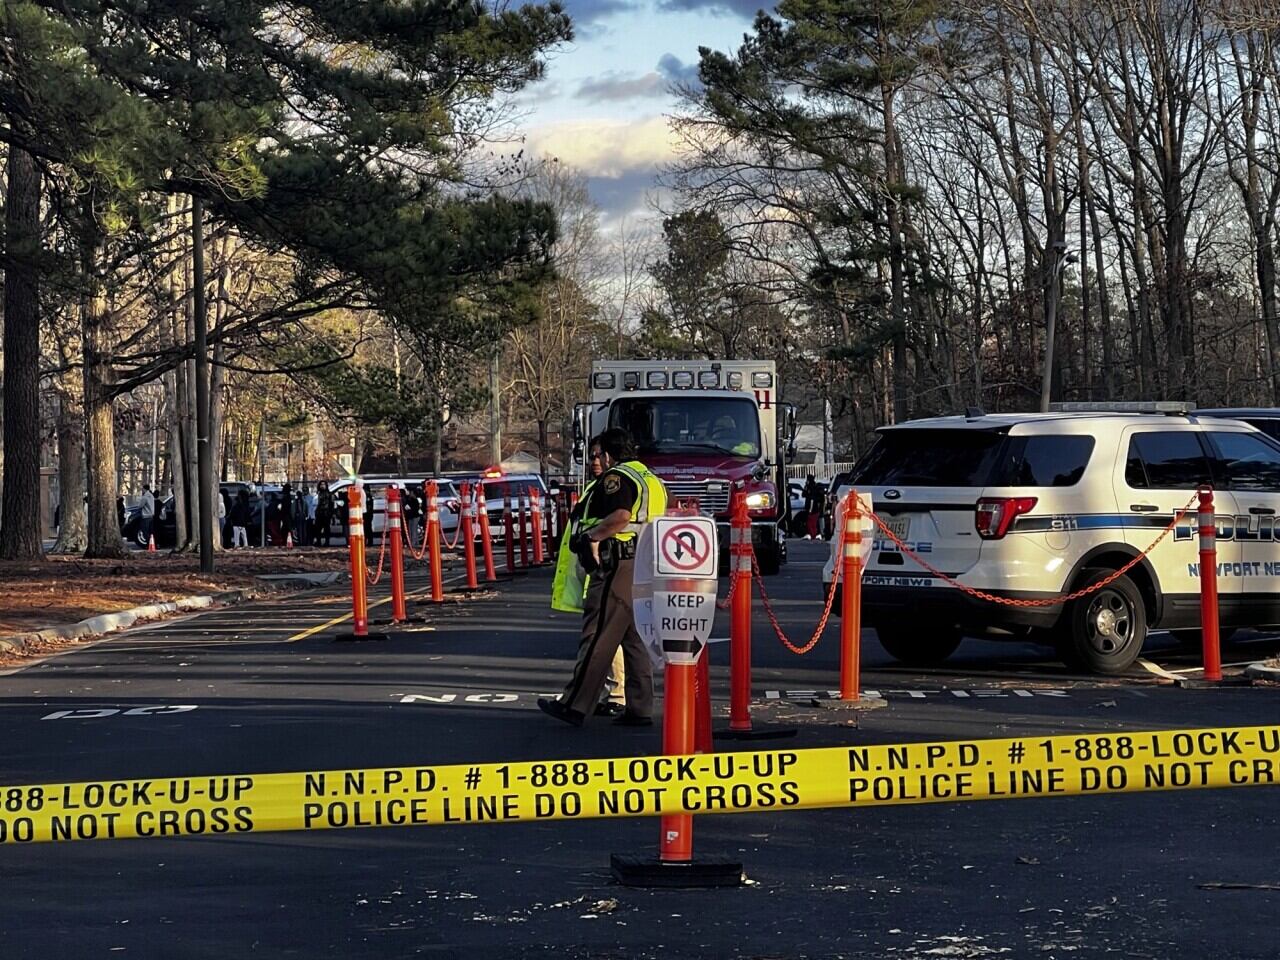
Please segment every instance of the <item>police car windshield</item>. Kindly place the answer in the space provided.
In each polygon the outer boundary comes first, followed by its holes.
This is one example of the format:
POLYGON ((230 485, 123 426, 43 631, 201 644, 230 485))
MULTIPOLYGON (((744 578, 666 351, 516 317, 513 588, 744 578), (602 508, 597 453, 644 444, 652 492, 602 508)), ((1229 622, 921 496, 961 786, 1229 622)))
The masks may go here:
POLYGON ((623 397, 612 404, 609 427, 621 427, 629 433, 640 455, 709 451, 740 457, 755 458, 760 457, 760 438, 757 406, 748 398, 715 398, 692 396, 666 396, 657 398, 623 397))

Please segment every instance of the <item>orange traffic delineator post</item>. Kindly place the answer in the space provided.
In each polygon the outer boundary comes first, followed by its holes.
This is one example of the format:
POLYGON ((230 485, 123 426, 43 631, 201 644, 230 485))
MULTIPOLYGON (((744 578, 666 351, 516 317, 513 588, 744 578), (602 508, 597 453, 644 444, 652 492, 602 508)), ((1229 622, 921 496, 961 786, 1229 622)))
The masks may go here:
POLYGON ((832 710, 869 710, 887 706, 887 701, 882 698, 860 698, 860 688, 862 548, 864 541, 863 526, 864 512, 856 490, 850 490, 843 501, 843 528, 840 536, 839 575, 839 589, 841 602, 840 665, 840 695, 838 699, 819 701, 821 708, 832 710))
POLYGON ((1201 622, 1203 673, 1204 680, 1216 682, 1222 681, 1216 546, 1216 522, 1212 487, 1203 486, 1198 489, 1198 521, 1201 597, 1201 622))
POLYGON ((530 564, 528 537, 528 513, 527 492, 518 494, 519 512, 519 536, 520 566, 527 570, 530 564))
POLYGON ((735 489, 730 531, 731 635, 730 640, 731 678, 730 731, 750 731, 752 727, 750 712, 751 678, 752 553, 750 539, 750 524, 745 494, 735 489))
POLYGON ((477 482, 476 487, 476 493, 477 513, 479 522, 486 581, 491 583, 498 581, 494 562, 492 538, 483 482, 477 482))
POLYGON ((856 490, 850 490, 846 497, 842 564, 841 657, 840 700, 854 703, 860 699, 860 650, 861 628, 862 530, 859 502, 856 490))
POLYGON ((715 731, 715 736, 725 739, 744 740, 778 739, 795 736, 798 728, 754 725, 750 711, 752 680, 751 654, 754 559, 751 525, 745 492, 735 487, 731 500, 730 545, 729 571, 730 575, 730 720, 728 728, 715 731))
POLYGON ((709 652, 705 651, 699 660, 695 677, 695 710, 696 714, 695 729, 695 753, 708 754, 714 752, 712 723, 709 664, 709 652))
POLYGON ((426 484, 427 511, 426 544, 431 590, 430 597, 418 601, 419 604, 429 604, 440 603, 444 601, 441 544, 441 535, 438 496, 438 483, 432 479, 426 484))
POLYGON ((388 487, 386 495, 386 522, 383 537, 390 536, 392 611, 392 623, 403 623, 408 619, 406 610, 402 534, 402 506, 401 493, 398 485, 393 484, 388 487))
POLYGON ((541 566, 544 562, 544 554, 542 512, 543 505, 540 491, 535 487, 531 487, 529 491, 531 524, 530 536, 532 545, 532 561, 534 566, 541 566))
POLYGON ((513 515, 509 493, 505 498, 505 503, 503 512, 505 557, 507 575, 514 575, 516 571, 513 515))
MULTIPOLYGON (((615 879, 624 885, 648 887, 712 887, 741 886, 744 880, 742 862, 719 859, 693 858, 693 815, 683 813, 661 816, 660 821, 659 854, 657 859, 612 855, 611 870, 615 879)), ((663 719, 663 754, 669 756, 687 756, 702 752, 709 746, 709 695, 706 701, 706 715, 701 708, 700 681, 705 679, 707 654, 705 646, 696 663, 666 662, 663 719), (704 723, 708 729, 704 733, 700 728, 704 723)))
POLYGON ((465 589, 469 591, 479 590, 477 575, 473 521, 473 510, 474 506, 471 483, 464 483, 461 489, 462 497, 461 528, 460 533, 463 543, 464 558, 467 581, 465 589))
POLYGON ((369 634, 368 625, 366 578, 366 547, 364 535, 364 518, 363 499, 365 494, 362 484, 358 481, 348 488, 348 522, 349 567, 352 586, 352 631, 338 633, 335 639, 354 640, 384 639, 381 634, 369 634))

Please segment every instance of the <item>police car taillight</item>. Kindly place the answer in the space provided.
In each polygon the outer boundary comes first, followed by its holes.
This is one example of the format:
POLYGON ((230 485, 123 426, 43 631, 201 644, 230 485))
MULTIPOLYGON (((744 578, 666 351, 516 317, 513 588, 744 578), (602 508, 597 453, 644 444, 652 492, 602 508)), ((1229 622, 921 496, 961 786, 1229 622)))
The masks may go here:
POLYGON ((1004 537, 1017 517, 1028 512, 1036 506, 1037 497, 1015 497, 1011 498, 982 498, 976 504, 975 523, 977 531, 982 539, 1000 539, 1004 537))

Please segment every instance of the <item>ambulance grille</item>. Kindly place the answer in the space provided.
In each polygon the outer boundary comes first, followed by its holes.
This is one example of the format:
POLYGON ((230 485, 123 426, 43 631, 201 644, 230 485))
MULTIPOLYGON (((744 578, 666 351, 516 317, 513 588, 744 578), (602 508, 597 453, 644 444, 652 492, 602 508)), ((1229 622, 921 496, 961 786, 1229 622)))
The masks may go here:
POLYGON ((700 504, 700 511, 703 515, 710 516, 726 513, 729 505, 730 485, 727 481, 716 482, 663 480, 671 501, 681 498, 697 498, 700 504), (711 486, 718 488, 713 490, 707 489, 711 486))

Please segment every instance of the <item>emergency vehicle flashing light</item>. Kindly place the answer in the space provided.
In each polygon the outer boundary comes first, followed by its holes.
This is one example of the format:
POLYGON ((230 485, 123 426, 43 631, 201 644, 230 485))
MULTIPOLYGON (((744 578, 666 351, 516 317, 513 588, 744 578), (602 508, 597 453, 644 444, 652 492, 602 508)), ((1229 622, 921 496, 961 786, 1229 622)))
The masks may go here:
POLYGON ((1050 404, 1050 412, 1079 413, 1127 413, 1131 414, 1150 413, 1185 415, 1192 413, 1197 407, 1194 403, 1182 401, 1108 401, 1106 402, 1062 402, 1050 404))

